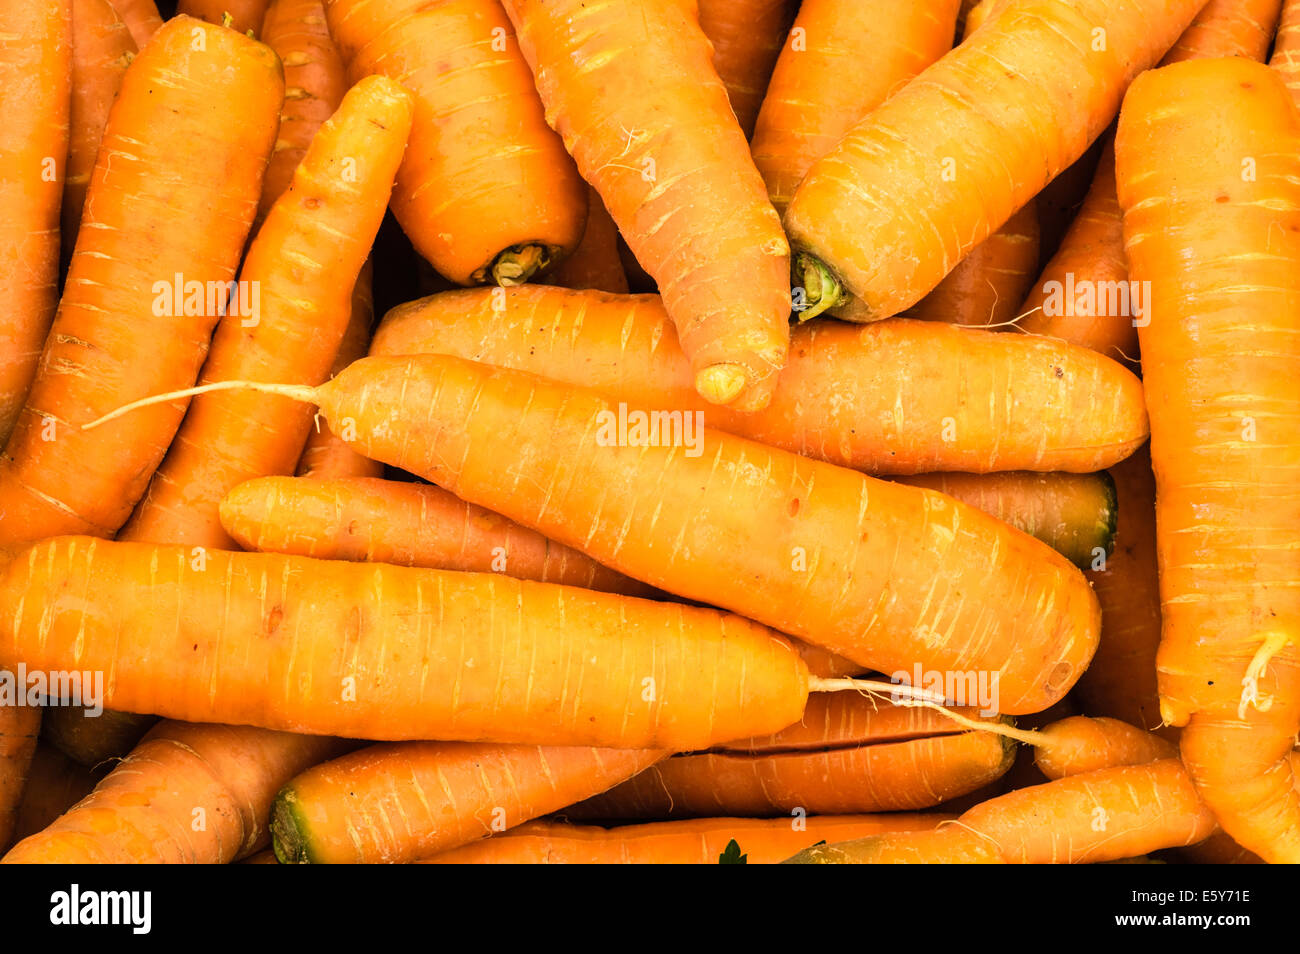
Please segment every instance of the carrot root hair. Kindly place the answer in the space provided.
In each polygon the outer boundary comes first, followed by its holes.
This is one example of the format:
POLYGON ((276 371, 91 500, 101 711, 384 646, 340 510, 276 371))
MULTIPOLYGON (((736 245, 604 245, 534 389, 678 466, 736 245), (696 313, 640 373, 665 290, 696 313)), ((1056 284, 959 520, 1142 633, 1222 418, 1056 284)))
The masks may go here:
POLYGON ((1269 661, 1293 641, 1287 633, 1279 631, 1265 633, 1261 645, 1252 658, 1242 679, 1242 691, 1236 716, 1240 719, 1245 719, 1247 707, 1252 707, 1261 712, 1267 712, 1273 705, 1273 696, 1259 696, 1259 681, 1265 675, 1269 661))
POLYGON ((280 384, 250 381, 228 380, 157 394, 128 403, 95 420, 81 425, 81 431, 91 430, 137 409, 170 401, 222 390, 251 390, 283 396, 306 403, 317 404, 318 389, 312 386, 280 384))

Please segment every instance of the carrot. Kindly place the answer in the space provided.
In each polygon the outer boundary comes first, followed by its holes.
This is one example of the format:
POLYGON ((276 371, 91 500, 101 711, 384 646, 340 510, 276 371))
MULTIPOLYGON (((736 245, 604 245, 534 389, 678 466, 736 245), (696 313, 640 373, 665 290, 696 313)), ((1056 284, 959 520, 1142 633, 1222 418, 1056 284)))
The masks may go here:
POLYGON ((61 238, 64 257, 70 257, 80 224, 87 189, 111 106, 127 66, 137 51, 136 44, 109 0, 71 0, 72 18, 72 95, 69 112, 69 138, 67 170, 61 209, 61 238))
POLYGON ((698 0, 698 24, 713 46, 712 63, 727 92, 729 101, 738 123, 747 138, 753 134, 758 113, 797 5, 789 0, 698 0))
POLYGON ((214 25, 225 25, 236 31, 260 37, 263 23, 270 0, 179 0, 177 7, 178 14, 190 16, 214 25))
POLYGON ((1300 555, 1293 542, 1300 521, 1300 498, 1295 492, 1300 463, 1300 376, 1300 131, 1300 121, 1283 82, 1271 68, 1239 58, 1185 62, 1153 72, 1134 87, 1122 113, 1115 152, 1126 247, 1134 280, 1151 282, 1152 322, 1139 330, 1153 434, 1151 449, 1157 487, 1157 544, 1164 629, 1157 658, 1162 721, 1182 727, 1181 756, 1222 827, 1241 845, 1271 862, 1300 861, 1300 801, 1288 759, 1300 726, 1300 555), (1171 167, 1156 160, 1169 155, 1186 157, 1171 167), (1176 168, 1179 185, 1171 194, 1168 180, 1176 168))
POLYGON ((1007 5, 977 32, 849 131, 835 148, 811 168, 786 211, 784 224, 796 251, 795 273, 807 291, 808 317, 837 304, 847 293, 859 299, 866 318, 887 318, 915 304, 966 256, 1086 150, 1114 116, 1129 81, 1165 53, 1204 4, 1199 0, 1028 0, 1007 5))
POLYGON ((0 286, 6 297, 5 319, 0 327, 0 440, 7 439, 15 425, 35 373, 42 343, 53 319, 57 302, 60 203, 64 186, 67 151, 71 63, 70 0, 3 0, 0 4, 0 162, 6 171, 0 178, 0 208, 5 209, 0 228, 0 246, 6 250, 0 261, 0 286))
POLYGON ((95 768, 127 755, 158 720, 155 716, 105 710, 96 716, 87 715, 84 708, 73 706, 52 707, 45 713, 41 730, 42 738, 67 757, 88 768, 95 768))
POLYGON ((20 840, 43 830, 94 789, 98 777, 97 773, 72 760, 50 744, 37 743, 27 779, 17 811, 14 839, 20 840))
POLYGON ((534 72, 548 120, 563 138, 583 176, 596 188, 631 250, 656 281, 690 364, 695 389, 709 402, 751 412, 766 406, 787 356, 790 308, 788 244, 710 59, 710 45, 684 4, 629 0, 616 4, 590 4, 580 0, 506 0, 504 5, 519 32, 521 50, 534 72))
POLYGON ((502 572, 512 577, 644 597, 656 595, 652 588, 607 569, 579 552, 557 544, 498 515, 464 502, 437 486, 364 478, 322 479, 267 477, 239 484, 221 502, 221 520, 226 530, 241 549, 321 558, 478 572, 502 572))
POLYGON ((1269 61, 1270 66, 1280 74, 1292 95, 1294 101, 1300 104, 1300 0, 1284 0, 1273 51, 1269 61))
POLYGON ((693 394, 690 369, 659 301, 649 296, 619 297, 538 287, 454 292, 399 306, 384 318, 372 344, 372 354, 447 353, 601 389, 637 408, 703 411, 706 425, 810 457, 877 474, 910 474, 938 471, 983 472, 1005 470, 1092 472, 1124 458, 1142 443, 1147 430, 1140 381, 1113 362, 1061 344, 899 320, 859 328, 832 322, 816 322, 793 329, 791 358, 771 405, 761 412, 742 414, 709 405, 693 394))
POLYGON ((952 473, 935 473, 896 478, 901 483, 935 490, 953 497, 1001 520, 1049 545, 1081 569, 1101 565, 1114 547, 1118 512, 1115 481, 1105 472, 1087 475, 1006 472, 983 475, 952 473))
POLYGON ((1187 29, 1159 63, 1163 66, 1192 59, 1240 56, 1263 62, 1268 56, 1281 11, 1282 0, 1208 0, 1187 29))
POLYGON ((1078 716, 1056 722, 1040 730, 1047 739, 1035 746, 1035 763, 1047 778, 1053 780, 1113 766, 1136 765, 1177 757, 1177 747, 1166 740, 1116 719, 1078 716))
POLYGON ((595 289, 611 293, 624 294, 628 293, 628 280, 619 255, 619 240, 617 228, 596 191, 588 185, 588 215, 582 239, 577 248, 552 271, 548 280, 549 284, 572 289, 595 289))
POLYGON ((748 864, 773 864, 816 841, 861 837, 879 832, 927 830, 950 816, 938 814, 899 814, 871 816, 820 816, 796 819, 713 818, 606 828, 540 821, 531 822, 484 840, 426 859, 430 864, 716 864, 733 840, 748 864))
POLYGON ((261 175, 273 141, 282 92, 278 61, 271 50, 235 32, 178 17, 165 25, 128 68, 105 132, 63 298, 24 411, 5 450, 0 472, 0 546, 11 546, 72 530, 111 536, 127 518, 181 422, 184 404, 151 409, 131 421, 93 433, 77 426, 132 397, 195 381, 218 315, 201 298, 223 296, 235 270, 260 189, 261 175))
POLYGON ((38 543, 8 565, 0 587, 4 630, 0 640, 0 660, 23 660, 30 670, 88 669, 114 673, 105 681, 104 706, 178 719, 391 741, 433 739, 688 750, 747 735, 773 732, 800 719, 812 681, 794 649, 765 627, 718 611, 489 575, 212 550, 199 562, 189 548, 66 537, 38 543))
POLYGON ((229 863, 259 850, 269 842, 268 820, 274 792, 294 775, 312 765, 348 750, 354 743, 248 728, 166 722, 159 724, 89 795, 46 829, 19 842, 0 862, 9 864, 28 863, 229 863))
POLYGON ((627 779, 667 754, 651 750, 545 746, 507 746, 476 743, 412 742, 372 746, 307 770, 288 783, 275 798, 271 824, 276 854, 281 863, 404 863, 437 854, 561 808, 627 779))
POLYGON ((1052 180, 1035 199, 1039 220, 1040 242, 1040 255, 1043 260, 1049 259, 1059 250, 1063 237, 1080 210, 1098 167, 1101 150, 1111 134, 1107 133, 1094 142, 1083 155, 1052 180))
MULTIPOLYGON (((286 193, 276 202, 250 248, 240 275, 240 284, 256 293, 250 308, 233 310, 220 321, 200 379, 203 383, 231 379, 318 384, 326 379, 351 313, 352 292, 380 225, 411 123, 412 101, 406 90, 384 76, 365 77, 347 93, 339 109, 315 136, 286 193)), ((233 542, 219 524, 221 498, 237 484, 252 477, 293 472, 311 427, 312 410, 296 402, 253 394, 222 393, 203 396, 195 400, 141 503, 119 535, 120 539, 228 548, 233 542)))
POLYGON ((127 28, 137 49, 142 49, 145 44, 162 25, 163 21, 158 11, 155 0, 109 0, 127 28))
POLYGON ((952 824, 939 827, 932 835, 889 836, 811 849, 790 860, 806 863, 962 862, 993 859, 982 857, 992 847, 1004 862, 1025 864, 1094 863, 1118 860, 1200 841, 1214 832, 1214 819, 1197 794, 1181 762, 1172 758, 1135 766, 1122 766, 1084 773, 1007 793, 966 811, 952 824))
POLYGON ((845 657, 818 646, 799 640, 790 638, 791 643, 808 667, 813 676, 830 679, 857 676, 869 672, 868 668, 845 657))
POLYGON ((497 0, 326 0, 330 31, 346 62, 352 79, 379 72, 400 82, 414 93, 416 110, 408 152, 394 186, 392 209, 417 251, 447 278, 458 284, 517 284, 528 280, 575 249, 582 235, 585 212, 585 187, 558 137, 547 127, 543 109, 508 18, 497 0))
MULTIPOLYGON (((603 794, 571 806, 562 814, 571 819, 655 819, 712 815, 761 816, 909 811, 927 808, 974 790, 1001 776, 1011 766, 1013 743, 1003 736, 963 729, 932 710, 900 705, 881 705, 868 698, 847 694, 812 696, 802 721, 769 737, 730 742, 705 752, 680 755, 654 765, 603 794)), ((978 708, 959 710, 970 719, 978 718, 978 708)))
MULTIPOLYGON (((308 435, 296 468, 297 475, 320 478, 367 477, 383 477, 384 465, 361 457, 319 419, 315 419, 308 435)), ((374 315, 373 288, 373 261, 369 258, 363 267, 353 288, 350 317, 329 375, 333 377, 352 362, 365 355, 370 344, 374 315)))
POLYGON ((39 706, 0 705, 0 847, 7 846, 14 832, 21 796, 36 746, 42 711, 39 706))
POLYGON ((895 0, 803 0, 789 38, 781 49, 754 128, 751 148, 754 164, 764 179, 774 208, 783 213, 808 168, 834 147, 843 134, 897 89, 951 49, 958 0, 923 3, 899 3, 895 0))
POLYGON ((1116 487, 1117 511, 1114 545, 1103 566, 1087 573, 1102 606, 1102 631, 1097 653, 1075 690, 1087 713, 1115 718, 1150 731, 1174 741, 1179 730, 1161 723, 1156 674, 1156 656, 1161 634, 1161 612, 1156 547, 1155 479, 1152 473, 1147 446, 1110 470, 1116 487))
POLYGON ((936 828, 925 830, 890 832, 842 842, 814 845, 785 860, 789 864, 1001 864, 1005 862, 997 847, 979 835, 955 825, 941 825, 936 828))
POLYGON ((272 206, 289 187, 293 175, 320 127, 339 107, 347 88, 344 63, 329 33, 322 0, 272 0, 267 10, 261 39, 276 52, 284 66, 286 91, 276 143, 265 173, 258 211, 259 221, 265 218, 272 206))

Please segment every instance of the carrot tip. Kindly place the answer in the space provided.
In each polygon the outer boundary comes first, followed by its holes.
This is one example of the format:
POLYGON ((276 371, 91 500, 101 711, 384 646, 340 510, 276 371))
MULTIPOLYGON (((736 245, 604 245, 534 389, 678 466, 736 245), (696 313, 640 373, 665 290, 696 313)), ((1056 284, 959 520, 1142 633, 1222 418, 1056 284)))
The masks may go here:
POLYGON ((795 316, 798 323, 807 321, 846 301, 848 297, 839 281, 825 264, 809 253, 800 252, 795 255, 792 265, 792 296, 795 316))
POLYGON ((700 395, 713 404, 724 405, 732 403, 744 390, 747 384, 747 376, 743 368, 739 365, 723 363, 710 366, 701 370, 695 377, 695 388, 700 395))

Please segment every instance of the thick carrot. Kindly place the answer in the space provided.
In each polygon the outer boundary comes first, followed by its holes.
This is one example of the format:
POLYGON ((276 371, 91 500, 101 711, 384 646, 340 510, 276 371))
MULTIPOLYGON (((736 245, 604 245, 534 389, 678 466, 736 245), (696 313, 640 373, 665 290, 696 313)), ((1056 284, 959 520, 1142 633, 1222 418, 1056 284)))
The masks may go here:
POLYGON ((1289 759, 1300 724, 1300 555, 1294 532, 1300 524, 1300 374, 1300 118, 1280 77, 1268 67, 1240 58, 1189 61, 1151 72, 1134 84, 1121 115, 1115 150, 1126 247, 1133 279, 1151 283, 1151 323, 1139 329, 1153 433, 1151 451, 1157 486, 1157 537, 1164 630, 1157 659, 1162 720, 1182 728, 1181 756, 1222 827, 1241 845, 1271 862, 1300 861, 1300 801, 1289 759))
MULTIPOLYGON (((240 274, 241 287, 254 290, 250 308, 234 309, 219 322, 200 380, 204 383, 232 379, 318 384, 326 379, 351 315, 353 290, 386 209, 394 175, 402 158, 413 112, 410 94, 386 76, 365 77, 346 94, 340 108, 320 129, 294 173, 290 187, 274 205, 249 250, 240 274)), ((226 548, 234 543, 220 526, 219 505, 226 493, 247 478, 293 472, 312 425, 312 409, 297 402, 251 393, 204 394, 191 403, 185 419, 139 506, 119 534, 120 539, 226 548)))
POLYGON ((751 150, 755 166, 763 177, 774 208, 783 213, 797 186, 814 162, 833 148, 844 133, 901 86, 951 49, 958 0, 922 3, 899 3, 895 0, 803 0, 790 35, 781 50, 754 128, 751 150))
POLYGON ((129 31, 137 49, 142 49, 145 44, 162 25, 163 21, 158 11, 155 0, 109 0, 112 4, 129 31))
POLYGON ((651 750, 545 746, 508 746, 477 743, 410 742, 372 746, 304 771, 285 786, 275 800, 271 824, 276 854, 281 863, 404 863, 435 855, 559 809, 620 783, 668 754, 651 750))
POLYGON ((90 433, 77 426, 138 395, 190 384, 196 379, 255 210, 263 170, 273 142, 282 95, 279 62, 272 50, 235 32, 178 17, 165 25, 128 68, 110 117, 91 182, 81 230, 57 316, 24 411, 7 446, 0 476, 0 547, 75 530, 108 537, 125 521, 180 424, 184 403, 152 408, 130 420, 90 433))
POLYGON ((1285 0, 1282 9, 1273 51, 1268 64, 1282 76, 1295 102, 1300 103, 1300 0, 1285 0))
POLYGON ((1178 729, 1162 725, 1156 675, 1156 656, 1161 634, 1161 613, 1156 546, 1155 480, 1147 446, 1109 470, 1116 487, 1117 513, 1114 544, 1103 566, 1087 572, 1102 607, 1101 639, 1094 659, 1075 689, 1086 713, 1118 719, 1175 741, 1178 729))
POLYGON ((784 861, 793 864, 1001 864, 1005 862, 997 846, 979 834, 952 823, 928 830, 890 832, 837 843, 826 839, 828 843, 813 845, 784 861))
POLYGON ((1110 122, 1130 81, 1167 51, 1203 5, 1202 0, 1028 0, 1007 5, 977 32, 854 127, 807 174, 785 214, 785 227, 796 250, 795 272, 808 292, 809 316, 852 293, 870 318, 890 317, 915 304, 966 256, 1080 155, 1110 122))
POLYGON ((506 0, 504 5, 518 29, 522 51, 533 70, 549 122, 559 132, 585 178, 595 187, 635 256, 655 278, 690 364, 695 388, 708 401, 748 411, 765 407, 787 358, 790 308, 788 244, 710 59, 710 44, 684 4, 645 0, 593 4, 578 0, 506 0))
POLYGON ((320 127, 338 109, 347 87, 344 64, 326 25, 323 0, 271 0, 260 38, 279 55, 284 68, 286 91, 276 143, 265 173, 258 211, 259 220, 264 219, 277 199, 288 189, 293 175, 320 127))
MULTIPOLYGON (((910 811, 931 807, 977 789, 1000 777, 1011 765, 1014 743, 1000 735, 964 729, 933 710, 886 704, 848 693, 812 696, 802 721, 774 735, 724 744, 704 753, 679 755, 655 765, 601 795, 573 805, 562 814, 571 819, 651 819, 727 815, 751 817, 910 811)), ((978 707, 957 710, 969 718, 978 719, 978 707)))
POLYGON ((698 23, 713 47, 712 63, 727 92, 729 101, 738 123, 747 138, 753 134, 757 116, 784 41, 791 26, 797 4, 787 0, 698 0, 698 23))
POLYGON ((572 289, 594 289, 611 293, 624 294, 628 292, 628 281, 619 253, 619 239, 617 227, 595 189, 588 185, 588 213, 582 239, 577 248, 552 271, 548 279, 549 284, 572 289))
POLYGON ((896 478, 900 483, 932 489, 956 498, 1015 527, 1047 544, 1083 570, 1102 565, 1114 547, 1118 512, 1115 482, 1106 472, 1084 475, 1006 472, 983 475, 955 473, 935 473, 896 478))
POLYGON ((80 224, 86 193, 110 109, 127 67, 137 50, 135 42, 109 0, 72 0, 72 94, 69 113, 69 139, 67 169, 61 212, 61 238, 64 257, 70 257, 80 224))
POLYGON ((1241 56, 1261 62, 1267 59, 1281 12, 1282 0, 1208 0, 1187 29, 1160 62, 1161 66, 1198 58, 1241 56))
POLYGON ((158 720, 153 716, 105 710, 97 715, 88 715, 84 708, 73 706, 50 707, 44 714, 41 732, 42 738, 62 753, 83 766, 94 768, 127 755, 158 720))
POLYGON ((793 329, 791 356, 771 405, 759 413, 741 414, 708 405, 693 394, 691 371, 659 299, 572 292, 540 287, 454 292, 399 306, 387 315, 376 333, 372 354, 447 353, 601 389, 637 408, 703 411, 706 425, 808 456, 877 474, 910 474, 938 471, 983 472, 1005 470, 1092 472, 1123 459, 1142 443, 1147 430, 1140 380, 1111 361, 1062 344, 900 320, 860 327, 818 321, 793 329))
POLYGON ((1046 738, 1034 747, 1036 765, 1047 778, 1053 780, 1113 766, 1136 765, 1177 757, 1178 747, 1166 740, 1116 719, 1076 716, 1053 723, 1039 730, 1046 738))
POLYGON ((60 242, 59 223, 68 147, 71 62, 70 0, 3 0, 0 4, 0 163, 6 171, 0 178, 0 248, 0 286, 6 301, 4 322, 0 323, 0 441, 7 439, 15 425, 37 368, 40 352, 56 310, 60 242))
POLYGON ((9 864, 26 863, 229 863, 259 850, 269 842, 269 811, 276 791, 293 776, 312 765, 345 752, 355 744, 326 737, 300 736, 254 728, 165 722, 158 725, 89 795, 46 829, 17 844, 0 862, 9 864))
POLYGON ((558 136, 547 127, 542 105, 509 21, 497 0, 326 0, 328 23, 354 81, 367 74, 383 73, 412 90, 417 104, 409 149, 394 186, 392 209, 416 248, 439 272, 457 284, 520 284, 575 249, 582 235, 585 212, 585 187, 558 136))
POLYGON ((642 597, 655 595, 654 589, 604 567, 579 552, 549 540, 494 513, 465 502, 439 487, 369 478, 325 479, 270 477, 247 481, 233 489, 221 503, 221 523, 237 545, 243 549, 313 557, 478 572, 501 572, 515 578, 549 582, 642 597))
POLYGON ((24 660, 30 670, 88 669, 105 671, 105 706, 181 719, 392 741, 431 739, 689 750, 745 735, 776 731, 800 718, 811 682, 805 666, 790 645, 763 626, 722 612, 504 577, 275 555, 210 551, 198 562, 189 548, 64 537, 37 544, 7 566, 0 591, 4 623, 0 660, 24 660))
POLYGON ((712 818, 608 828, 539 821, 529 823, 490 838, 426 859, 431 864, 716 864, 733 840, 748 864, 773 864, 816 841, 854 838, 887 831, 925 831, 949 817, 941 814, 897 814, 870 816, 816 816, 798 820, 784 819, 712 818))
POLYGON ((27 779, 17 811, 14 839, 21 840, 46 828, 94 789, 99 774, 69 758, 50 744, 37 743, 27 779))
POLYGON ((42 712, 41 707, 21 705, 0 705, 0 847, 7 846, 14 832, 22 792, 36 747, 42 712))
POLYGON ((179 0, 177 7, 178 14, 187 15, 215 25, 225 25, 241 33, 249 33, 260 38, 264 19, 271 0, 179 0))

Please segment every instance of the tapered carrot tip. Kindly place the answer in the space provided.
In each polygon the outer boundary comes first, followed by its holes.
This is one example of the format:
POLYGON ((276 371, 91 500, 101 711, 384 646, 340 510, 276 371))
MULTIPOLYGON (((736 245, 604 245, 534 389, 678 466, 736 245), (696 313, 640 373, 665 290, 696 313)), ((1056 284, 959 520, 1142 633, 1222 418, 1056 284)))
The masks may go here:
POLYGON ((695 388, 702 397, 714 404, 725 405, 732 404, 745 388, 748 380, 744 369, 739 365, 723 363, 710 366, 700 371, 695 377, 695 388))
POLYGON ((552 259, 552 251, 544 246, 531 244, 511 247, 499 254, 490 267, 490 276, 493 282, 500 286, 515 286, 524 284, 549 265, 552 259))
POLYGON ((792 297, 796 304, 795 316, 798 322, 803 323, 848 300, 848 296, 840 282, 823 262, 806 252, 795 253, 792 265, 792 283, 794 287, 792 297))
POLYGON ((297 801, 295 791, 290 787, 286 787, 278 793, 273 804, 270 825, 272 836, 272 846, 278 862, 282 864, 305 864, 313 862, 308 849, 308 838, 304 829, 303 820, 297 812, 297 801))

